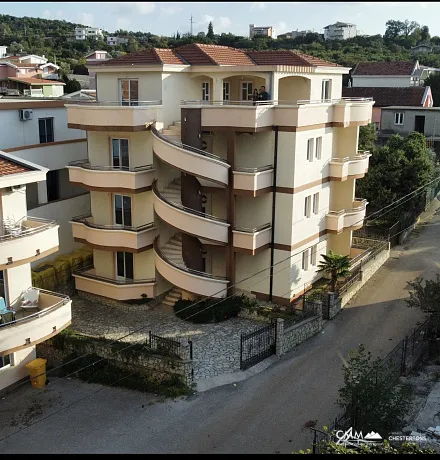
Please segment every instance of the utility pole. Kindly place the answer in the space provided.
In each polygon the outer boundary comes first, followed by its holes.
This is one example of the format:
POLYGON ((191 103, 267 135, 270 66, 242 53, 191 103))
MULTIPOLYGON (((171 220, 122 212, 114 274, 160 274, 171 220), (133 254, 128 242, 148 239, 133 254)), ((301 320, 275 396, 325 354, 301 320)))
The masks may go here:
POLYGON ((191 14, 190 23, 190 36, 194 35, 193 34, 193 21, 194 23, 193 19, 194 19, 192 15, 191 14))

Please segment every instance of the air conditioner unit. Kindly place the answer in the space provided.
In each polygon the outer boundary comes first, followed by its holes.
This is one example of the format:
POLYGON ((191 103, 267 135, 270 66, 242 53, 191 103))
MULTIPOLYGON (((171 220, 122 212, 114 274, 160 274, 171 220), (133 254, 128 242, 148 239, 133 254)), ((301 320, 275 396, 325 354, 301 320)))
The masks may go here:
POLYGON ((20 109, 19 112, 19 116, 21 121, 25 121, 32 120, 33 114, 33 110, 31 109, 20 109))

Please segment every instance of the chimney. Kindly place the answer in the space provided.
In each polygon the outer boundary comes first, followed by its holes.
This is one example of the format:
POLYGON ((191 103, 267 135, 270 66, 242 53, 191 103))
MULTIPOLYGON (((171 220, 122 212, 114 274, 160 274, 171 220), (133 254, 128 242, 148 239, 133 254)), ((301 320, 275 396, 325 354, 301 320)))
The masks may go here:
POLYGON ((352 79, 349 79, 348 84, 348 88, 351 88, 352 87, 351 80, 352 79))

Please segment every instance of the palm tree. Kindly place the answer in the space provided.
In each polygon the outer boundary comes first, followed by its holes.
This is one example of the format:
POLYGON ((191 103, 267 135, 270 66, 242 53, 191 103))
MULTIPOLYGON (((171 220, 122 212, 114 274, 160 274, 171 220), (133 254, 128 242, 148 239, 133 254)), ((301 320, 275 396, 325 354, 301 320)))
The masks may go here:
POLYGON ((350 261, 349 257, 334 253, 330 250, 327 256, 322 254, 323 261, 318 265, 318 272, 323 272, 331 276, 331 287, 332 293, 336 291, 337 282, 339 277, 344 277, 350 275, 350 261))

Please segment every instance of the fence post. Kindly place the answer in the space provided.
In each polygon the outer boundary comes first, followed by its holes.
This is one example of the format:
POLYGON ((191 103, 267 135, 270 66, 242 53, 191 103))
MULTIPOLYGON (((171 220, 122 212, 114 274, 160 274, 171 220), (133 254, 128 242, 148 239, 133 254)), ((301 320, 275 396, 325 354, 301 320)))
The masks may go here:
POLYGON ((406 366, 407 350, 407 346, 408 338, 406 335, 404 339, 403 338, 402 349, 402 356, 401 371, 401 375, 403 375, 405 374, 406 366))
POLYGON ((149 346, 151 349, 152 345, 152 333, 150 329, 149 334, 149 346))
POLYGON ((278 318, 277 317, 275 327, 276 325, 276 350, 275 352, 276 356, 281 357, 284 353, 283 347, 284 335, 284 319, 280 318, 278 318))

